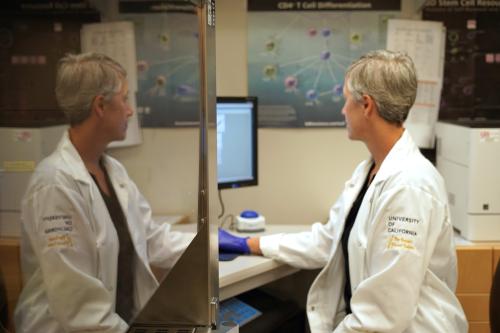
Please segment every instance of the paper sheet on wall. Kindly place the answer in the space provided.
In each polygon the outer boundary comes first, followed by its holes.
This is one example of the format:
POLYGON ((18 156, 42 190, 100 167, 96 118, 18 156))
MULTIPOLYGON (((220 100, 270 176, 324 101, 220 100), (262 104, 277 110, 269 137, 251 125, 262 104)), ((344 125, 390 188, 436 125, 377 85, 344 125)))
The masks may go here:
POLYGON ((399 51, 407 53, 415 63, 418 79, 417 97, 414 105, 410 111, 408 118, 405 123, 405 127, 409 130, 414 140, 420 148, 433 148, 435 139, 435 127, 438 116, 443 76, 445 41, 445 29, 442 22, 390 19, 388 23, 387 49, 394 51, 399 51))
POLYGON ((134 26, 132 22, 107 22, 83 25, 81 32, 81 42, 82 52, 97 52, 105 54, 120 63, 126 69, 129 88, 129 101, 130 105, 134 111, 133 115, 129 119, 127 132, 125 140, 112 142, 108 147, 120 147, 140 144, 142 142, 138 117, 136 112, 137 108, 135 95, 137 91, 137 67, 135 41, 134 26))

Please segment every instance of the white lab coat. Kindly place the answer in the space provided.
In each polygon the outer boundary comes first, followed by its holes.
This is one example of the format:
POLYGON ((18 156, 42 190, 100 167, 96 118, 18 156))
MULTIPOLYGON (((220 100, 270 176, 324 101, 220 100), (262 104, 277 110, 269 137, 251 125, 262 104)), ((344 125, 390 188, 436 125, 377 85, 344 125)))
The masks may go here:
MULTIPOLYGON (((24 285, 15 313, 16 332, 21 333, 45 332, 125 332, 129 326, 115 312, 117 277, 117 262, 119 247, 117 234, 105 204, 98 189, 69 138, 65 132, 56 150, 40 163, 33 175, 22 203, 22 237, 21 250, 24 285)), ((170 231, 168 224, 159 225, 152 220, 150 207, 120 163, 109 156, 104 156, 104 163, 124 213, 136 254, 130 263, 135 269, 133 295, 135 307, 134 314, 144 305, 159 284, 150 269, 149 263, 169 269, 174 264, 192 239, 194 235, 170 231)))
POLYGON ((312 333, 327 332, 417 332, 456 333, 467 332, 467 322, 463 311, 454 293, 457 275, 456 254, 453 239, 453 230, 450 222, 446 192, 443 180, 434 167, 420 153, 406 130, 383 162, 364 197, 348 242, 350 275, 352 292, 351 307, 353 313, 346 316, 343 295, 345 282, 344 257, 340 242, 346 217, 365 180, 372 161, 364 161, 357 167, 352 177, 346 184, 343 192, 330 211, 329 220, 326 224, 314 223, 311 231, 295 234, 281 234, 262 237, 260 243, 263 254, 301 268, 311 269, 323 268, 310 288, 307 303, 307 313, 312 333))

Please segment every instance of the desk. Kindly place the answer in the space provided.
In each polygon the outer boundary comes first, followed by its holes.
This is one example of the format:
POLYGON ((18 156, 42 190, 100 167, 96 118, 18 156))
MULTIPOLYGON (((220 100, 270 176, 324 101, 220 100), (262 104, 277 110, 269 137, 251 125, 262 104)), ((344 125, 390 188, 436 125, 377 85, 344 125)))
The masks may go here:
MULTIPOLYGON (((219 262, 219 296, 221 301, 231 297, 263 285, 299 271, 298 269, 271 259, 260 256, 240 256, 232 261, 219 262)), ((266 231, 257 233, 242 233, 234 232, 234 234, 242 236, 259 236, 284 232, 298 232, 310 230, 311 225, 267 225, 266 231)))
MULTIPOLYGON (((262 256, 245 255, 238 257, 231 261, 219 262, 219 297, 221 301, 279 279, 299 271, 299 269, 262 256)), ((234 234, 240 236, 259 236, 285 232, 298 232, 310 230, 311 225, 267 225, 265 232, 249 233, 243 233, 231 231, 234 234)), ((194 231, 196 227, 195 224, 172 225, 172 230, 185 231, 194 231)))

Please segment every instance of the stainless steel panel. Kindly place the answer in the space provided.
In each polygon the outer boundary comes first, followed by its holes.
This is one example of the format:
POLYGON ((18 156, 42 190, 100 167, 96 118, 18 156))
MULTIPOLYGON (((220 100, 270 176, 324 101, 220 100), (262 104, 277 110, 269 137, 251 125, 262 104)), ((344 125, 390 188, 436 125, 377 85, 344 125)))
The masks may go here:
POLYGON ((215 121, 216 117, 215 108, 216 92, 215 85, 215 0, 207 1, 187 1, 198 6, 196 10, 199 19, 200 81, 201 105, 200 110, 199 165, 198 216, 198 230, 197 235, 178 261, 161 283, 158 289, 132 323, 129 332, 170 332, 181 328, 189 333, 196 327, 196 332, 209 330, 216 327, 216 322, 218 303, 218 246, 216 213, 211 213, 210 207, 215 207, 216 195, 212 195, 217 188, 216 179, 216 136, 215 121))

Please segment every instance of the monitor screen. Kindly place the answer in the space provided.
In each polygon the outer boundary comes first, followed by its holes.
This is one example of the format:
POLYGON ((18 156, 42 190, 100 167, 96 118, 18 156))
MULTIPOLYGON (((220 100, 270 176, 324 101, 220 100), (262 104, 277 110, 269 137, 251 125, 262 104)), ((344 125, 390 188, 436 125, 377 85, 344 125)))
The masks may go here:
POLYGON ((218 189, 231 188, 235 188, 245 186, 257 185, 257 97, 217 97, 217 163, 218 185, 218 189))

